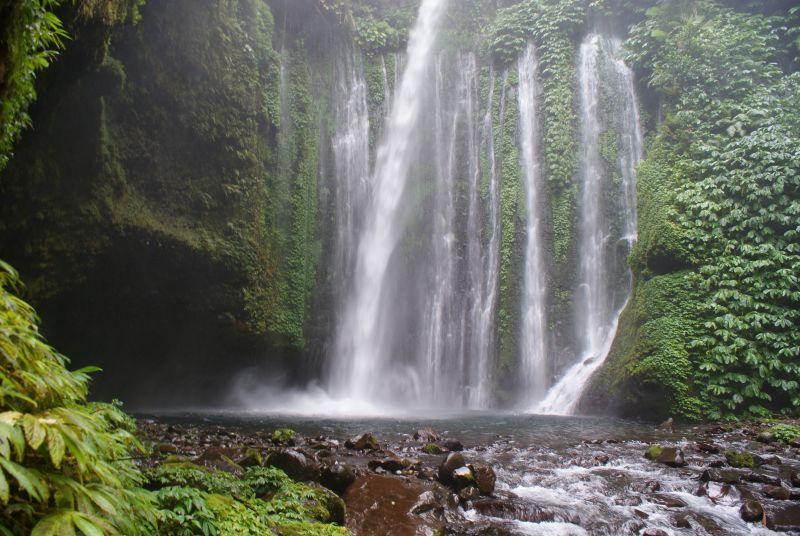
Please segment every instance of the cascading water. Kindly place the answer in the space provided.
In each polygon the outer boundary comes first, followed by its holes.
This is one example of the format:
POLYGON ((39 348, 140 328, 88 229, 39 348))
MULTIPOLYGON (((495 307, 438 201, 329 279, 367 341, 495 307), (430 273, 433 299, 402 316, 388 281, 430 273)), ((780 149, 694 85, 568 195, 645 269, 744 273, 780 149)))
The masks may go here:
POLYGON ((521 385, 528 404, 540 400, 545 394, 549 372, 547 357, 546 300, 545 275, 541 231, 539 190, 540 168, 537 156, 537 108, 538 86, 537 82, 538 64, 534 46, 530 43, 519 60, 519 94, 521 163, 524 177, 527 219, 521 326, 520 343, 521 385))
POLYGON ((625 261, 636 236, 635 169, 642 157, 643 144, 632 71, 619 59, 621 43, 616 39, 590 34, 581 45, 579 68, 582 135, 581 190, 578 206, 579 215, 579 282, 575 297, 575 316, 580 354, 580 361, 568 369, 534 411, 540 413, 571 414, 575 409, 585 385, 606 358, 616 333, 617 323, 632 288, 632 276, 625 261), (615 130, 618 156, 617 162, 607 162, 601 151, 601 136, 615 130), (615 111, 603 121, 600 103, 605 94, 616 104, 615 111), (615 185, 613 170, 619 173, 619 184, 615 185))
MULTIPOLYGON (((378 147, 372 197, 367 208, 359 242, 353 290, 345 309, 338 330, 335 360, 330 377, 330 386, 333 394, 344 398, 357 396, 372 400, 386 400, 396 393, 387 341, 387 333, 393 322, 390 313, 391 305, 386 298, 384 282, 391 259, 401 238, 403 229, 400 206, 412 162, 414 133, 421 111, 420 91, 429 73, 439 24, 445 11, 447 0, 424 0, 420 7, 418 17, 410 36, 405 70, 396 92, 382 142, 378 147)), ((401 383, 406 386, 408 378, 401 378, 401 383)))
POLYGON ((359 234, 363 217, 363 210, 367 203, 369 190, 369 132, 370 126, 367 102, 367 88, 360 55, 352 46, 336 56, 335 75, 336 85, 334 89, 335 115, 335 129, 332 142, 335 181, 333 186, 335 229, 334 248, 333 287, 336 302, 341 304, 350 292, 355 266, 359 234))

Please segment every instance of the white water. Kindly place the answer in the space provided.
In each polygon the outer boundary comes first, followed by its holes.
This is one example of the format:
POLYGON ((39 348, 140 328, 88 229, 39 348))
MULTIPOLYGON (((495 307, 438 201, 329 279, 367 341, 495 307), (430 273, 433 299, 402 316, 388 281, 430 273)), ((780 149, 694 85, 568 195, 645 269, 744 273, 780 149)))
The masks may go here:
POLYGON ((411 164, 413 138, 421 111, 420 91, 429 75, 439 23, 444 13, 447 0, 424 0, 420 7, 416 23, 410 34, 405 70, 395 94, 391 113, 387 121, 384 137, 378 148, 372 196, 366 212, 359 242, 353 292, 346 306, 338 329, 336 349, 330 377, 331 391, 335 396, 364 398, 368 400, 390 400, 399 383, 412 390, 420 382, 410 369, 404 375, 399 369, 393 368, 400 377, 387 373, 390 357, 386 343, 387 330, 391 329, 391 303, 386 303, 384 283, 388 267, 402 234, 403 229, 400 207, 411 164))
POLYGON ((522 304, 522 316, 520 340, 522 385, 526 397, 524 402, 530 404, 540 400, 545 394, 549 372, 547 357, 546 288, 540 213, 540 167, 537 152, 538 136, 537 99, 540 93, 537 80, 538 63, 534 46, 530 43, 519 60, 519 88, 518 93, 520 117, 521 162, 525 183, 527 222, 522 304))
POLYGON ((621 43, 617 40, 590 33, 580 47, 579 78, 582 135, 581 188, 578 206, 580 216, 579 231, 579 282, 575 299, 575 315, 580 358, 549 391, 546 398, 533 410, 538 413, 573 414, 587 383, 607 357, 615 336, 619 319, 632 288, 632 276, 624 261, 636 237, 636 216, 635 169, 642 157, 643 145, 632 71, 619 59, 621 43), (603 93, 603 84, 609 85, 604 89, 619 100, 618 167, 622 200, 619 207, 610 207, 606 205, 607 189, 614 187, 602 160, 600 148, 601 135, 606 127, 601 122, 600 100, 603 93), (609 214, 617 214, 623 219, 619 222, 612 221, 609 214))

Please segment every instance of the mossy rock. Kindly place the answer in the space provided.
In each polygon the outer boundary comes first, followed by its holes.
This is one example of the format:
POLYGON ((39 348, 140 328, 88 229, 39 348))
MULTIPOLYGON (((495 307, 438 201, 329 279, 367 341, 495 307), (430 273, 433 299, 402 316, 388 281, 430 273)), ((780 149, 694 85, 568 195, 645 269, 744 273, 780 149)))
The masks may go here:
POLYGON ((296 432, 289 428, 282 428, 274 431, 271 437, 271 441, 276 444, 281 445, 294 445, 295 443, 296 432))
POLYGON ((762 433, 766 437, 771 436, 773 441, 777 441, 787 444, 800 439, 800 426, 785 424, 778 424, 762 432, 758 437, 762 437, 762 433))
POLYGON ((740 468, 749 468, 751 469, 759 465, 758 459, 750 453, 743 451, 727 451, 725 454, 726 461, 731 467, 740 468))
POLYGON ((663 451, 662 447, 658 445, 651 445, 645 453, 645 458, 651 460, 657 460, 661 455, 663 451))
POLYGON ((433 455, 438 455, 444 453, 440 446, 433 443, 430 443, 425 445, 422 449, 422 451, 428 454, 433 455))

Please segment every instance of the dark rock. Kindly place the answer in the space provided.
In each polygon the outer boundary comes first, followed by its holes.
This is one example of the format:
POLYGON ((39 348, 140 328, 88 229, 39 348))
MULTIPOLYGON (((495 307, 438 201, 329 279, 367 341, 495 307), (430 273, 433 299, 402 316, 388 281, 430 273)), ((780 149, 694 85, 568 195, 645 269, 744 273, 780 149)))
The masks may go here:
POLYGON ((773 499, 783 501, 790 500, 791 496, 790 490, 784 487, 780 486, 768 486, 764 488, 765 494, 769 497, 773 499))
POLYGON ((675 516, 674 523, 676 527, 687 529, 700 529, 703 531, 698 530, 696 531, 702 534, 720 534, 720 528, 717 522, 699 512, 681 512, 675 516))
POLYGON ((384 535, 395 534, 400 535, 433 534, 443 529, 444 522, 437 516, 431 515, 441 506, 445 499, 437 500, 436 495, 443 498, 447 495, 445 490, 436 484, 422 481, 418 479, 392 476, 383 476, 372 473, 367 473, 357 479, 347 490, 344 495, 347 511, 346 527, 354 534, 369 535, 384 535), (420 502, 427 491, 433 492, 434 497, 426 496, 423 503, 431 503, 432 507, 423 506, 420 502), (416 508, 420 509, 420 513, 411 513, 416 508))
POLYGON ((793 471, 790 476, 790 480, 793 487, 800 487, 800 472, 794 471, 793 471))
POLYGON ((467 486, 459 491, 458 495, 461 500, 465 502, 470 501, 476 500, 480 498, 481 494, 477 487, 473 486, 467 486))
POLYGON ((240 466, 244 468, 261 466, 263 462, 263 459, 260 452, 254 449, 247 448, 243 455, 236 459, 236 463, 240 466))
POLYGON ((718 454, 721 450, 721 448, 713 443, 697 442, 695 445, 695 447, 698 451, 713 454, 718 454))
POLYGON ((441 440, 441 436, 435 431, 429 427, 417 430, 412 437, 417 441, 423 443, 435 443, 441 440))
POLYGON ((322 468, 320 476, 320 482, 322 485, 338 494, 343 494, 346 490, 356 479, 356 475, 354 469, 347 465, 337 463, 332 465, 326 466, 322 468))
POLYGON ((648 519, 650 515, 643 511, 638 509, 634 509, 634 513, 638 518, 643 519, 648 519))
POLYGON ((478 489, 482 495, 490 495, 494 492, 496 483, 496 474, 494 470, 491 466, 484 464, 473 464, 471 467, 475 478, 475 482, 478 489))
POLYGON ((240 477, 244 472, 242 467, 238 465, 231 459, 232 451, 223 449, 216 447, 210 447, 203 452, 195 461, 198 465, 202 465, 209 468, 229 473, 240 477))
POLYGON ((674 423, 672 416, 658 426, 659 430, 666 431, 672 433, 674 432, 673 421, 674 423))
POLYGON ((781 480, 779 477, 760 472, 745 472, 742 476, 742 480, 753 483, 759 483, 766 484, 774 486, 781 486, 781 480))
POLYGON ((730 484, 738 484, 741 480, 742 474, 740 471, 710 468, 704 471, 701 475, 700 480, 704 482, 714 481, 715 482, 720 482, 730 484))
POLYGON ((456 469, 452 472, 452 485, 458 490, 471 486, 475 483, 475 478, 470 467, 463 466, 456 469))
POLYGON ((767 443, 772 443, 776 440, 774 433, 766 430, 759 433, 756 438, 758 442, 767 443))
POLYGON ((631 485, 631 490, 641 493, 653 493, 659 491, 661 487, 659 482, 654 480, 643 482, 636 482, 631 485))
POLYGON ((411 509, 411 513, 418 515, 436 509, 442 509, 442 498, 433 491, 429 490, 422 493, 414 504, 411 509))
POLYGON ((484 516, 525 522, 536 523, 551 521, 555 520, 555 514, 537 505, 515 498, 485 498, 473 502, 472 506, 475 511, 484 516))
POLYGON ((459 440, 455 439, 447 439, 441 444, 445 449, 451 452, 459 452, 464 450, 464 446, 459 440))
POLYGON ((180 451, 176 445, 169 443, 160 443, 155 445, 153 449, 155 453, 164 454, 176 454, 180 451))
POLYGON ((780 501, 770 504, 764 504, 766 525, 769 529, 786 532, 795 531, 800 531, 800 503, 785 501, 780 501))
POLYGON ((695 493, 695 496, 701 497, 708 496, 708 486, 706 482, 701 482, 701 483, 695 493))
POLYGON ((641 536, 669 536, 669 534, 665 531, 661 529, 655 528, 647 528, 642 531, 641 536))
POLYGON ((439 468, 438 476, 440 481, 448 486, 453 483, 452 475, 455 470, 466 465, 463 455, 456 452, 448 455, 442 463, 439 468))
POLYGON ((270 454, 264 464, 269 467, 275 467, 282 470, 291 478, 298 481, 308 481, 317 480, 319 476, 319 468, 315 462, 296 450, 288 449, 275 452, 270 454))
POLYGON ((609 463, 610 459, 610 457, 609 456, 605 454, 595 456, 594 460, 601 465, 605 465, 609 463))
POLYGON ((438 470, 428 467, 422 467, 419 471, 417 476, 421 479, 426 480, 433 481, 437 479, 438 475, 438 470))
POLYGON ((395 473, 399 471, 407 470, 418 466, 422 463, 415 459, 402 458, 392 455, 379 460, 370 460, 368 463, 368 467, 373 470, 379 467, 388 472, 395 473))
POLYGON ((764 515, 764 511, 760 502, 756 500, 750 499, 744 501, 741 506, 739 511, 742 519, 748 522, 758 522, 762 520, 764 515))
POLYGON ((653 461, 667 465, 671 467, 682 467, 686 465, 685 457, 683 452, 680 448, 674 447, 663 447, 659 445, 652 445, 645 453, 645 457, 653 461))
POLYGON ((373 434, 369 433, 364 433, 349 439, 345 443, 345 447, 352 450, 379 450, 379 443, 373 434))
POLYGON ((652 498, 653 502, 660 504, 669 508, 682 508, 686 506, 686 502, 678 497, 674 495, 666 493, 655 494, 652 498))

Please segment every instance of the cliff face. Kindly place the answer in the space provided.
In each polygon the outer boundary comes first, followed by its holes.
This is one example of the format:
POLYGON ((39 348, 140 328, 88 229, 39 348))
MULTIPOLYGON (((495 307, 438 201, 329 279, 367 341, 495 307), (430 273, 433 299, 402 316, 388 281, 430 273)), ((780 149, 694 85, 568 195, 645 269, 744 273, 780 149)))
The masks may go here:
MULTIPOLYGON (((72 28, 75 40, 41 81, 39 102, 31 112, 36 126, 18 146, 16 158, 3 174, 0 243, 4 257, 21 268, 31 296, 46 318, 48 335, 67 353, 114 370, 99 393, 128 397, 144 377, 154 379, 154 393, 178 380, 184 385, 223 375, 269 349, 277 365, 283 359, 295 367, 306 344, 304 330, 316 274, 316 169, 320 103, 313 100, 312 62, 322 60, 326 46, 312 59, 304 39, 330 39, 332 28, 315 10, 274 11, 282 17, 277 31, 272 8, 261 0, 186 2, 150 2, 142 8, 140 23, 116 27, 109 37, 98 36, 96 26, 76 19, 72 28)), ((142 392, 144 402, 156 394, 142 392)))

